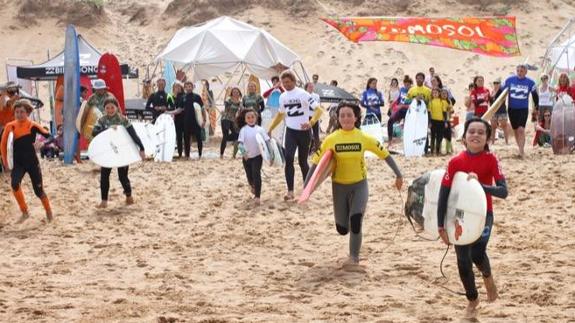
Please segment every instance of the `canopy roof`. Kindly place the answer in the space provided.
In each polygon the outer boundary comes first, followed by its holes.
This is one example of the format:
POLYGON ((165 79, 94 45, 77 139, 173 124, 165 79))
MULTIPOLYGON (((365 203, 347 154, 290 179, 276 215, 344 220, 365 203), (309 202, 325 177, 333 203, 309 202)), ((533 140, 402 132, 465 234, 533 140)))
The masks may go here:
POLYGON ((264 30, 226 16, 223 16, 198 25, 182 28, 177 31, 164 50, 158 55, 157 60, 170 61, 177 67, 189 67, 193 72, 193 80, 206 79, 221 75, 226 72, 233 72, 243 65, 249 72, 262 79, 269 79, 284 69, 292 67, 295 63, 300 62, 298 55, 264 30))
MULTIPOLYGON (((62 51, 51 59, 43 63, 35 65, 17 66, 17 77, 21 79, 44 80, 54 80, 59 76, 64 74, 64 51, 62 51)), ((85 39, 80 35, 78 35, 78 42, 80 61, 80 69, 81 74, 95 77, 97 73, 98 62, 102 54, 85 39)), ((121 64, 122 75, 128 75, 130 70, 127 64, 121 64)), ((130 77, 137 78, 137 69, 134 74, 130 74, 130 77)))

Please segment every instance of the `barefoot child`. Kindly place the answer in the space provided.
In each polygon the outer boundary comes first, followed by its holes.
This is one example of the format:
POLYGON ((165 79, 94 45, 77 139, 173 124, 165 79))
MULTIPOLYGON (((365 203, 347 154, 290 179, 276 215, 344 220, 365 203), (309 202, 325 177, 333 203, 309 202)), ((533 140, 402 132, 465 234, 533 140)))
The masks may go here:
POLYGON ((238 140, 240 153, 243 158, 242 162, 251 190, 254 195, 254 204, 260 205, 261 185, 261 171, 263 160, 256 139, 256 134, 259 133, 267 143, 270 139, 266 132, 261 126, 257 125, 258 117, 258 113, 252 108, 241 110, 236 121, 240 130, 238 140))
MULTIPOLYGON (((128 119, 119 113, 119 106, 118 101, 114 98, 109 98, 104 101, 104 110, 105 114, 98 120, 93 130, 93 138, 108 128, 114 128, 118 126, 124 126, 132 139, 139 148, 140 158, 145 159, 144 147, 141 141, 128 119)), ((112 169, 110 168, 101 167, 100 178, 101 202, 96 208, 106 208, 107 206, 109 187, 109 179, 112 169)), ((126 195, 126 204, 129 205, 134 203, 132 195, 131 187, 128 175, 129 166, 118 167, 119 179, 126 195)))
POLYGON ((486 253, 486 249, 489 239, 493 222, 492 196, 505 199, 508 195, 505 178, 495 155, 489 151, 488 141, 491 135, 491 127, 487 121, 475 117, 465 122, 463 140, 466 150, 460 153, 449 161, 446 173, 443 179, 439 195, 438 206, 438 228, 439 234, 445 244, 449 244, 448 236, 443 226, 447 207, 447 203, 453 178, 458 171, 469 173, 469 179, 477 179, 481 184, 486 194, 487 202, 487 215, 485 228, 480 238, 470 245, 455 245, 459 274, 466 292, 466 296, 469 302, 466 311, 466 317, 474 317, 479 302, 473 270, 473 263, 481 271, 487 291, 487 298, 489 302, 495 301, 498 295, 492 274, 488 257, 486 253))
POLYGON ((345 235, 351 230, 348 265, 359 265, 359 256, 362 240, 362 222, 366 209, 368 198, 367 170, 364 155, 365 151, 371 151, 386 162, 396 175, 395 186, 398 190, 402 187, 403 179, 399 169, 387 150, 374 138, 366 134, 359 129, 361 122, 361 111, 359 106, 353 103, 341 102, 337 108, 338 129, 324 139, 320 149, 313 155, 311 168, 309 174, 312 174, 324 153, 329 150, 333 151, 336 166, 332 176, 332 194, 336 228, 339 234, 345 235))
POLYGON ((12 132, 14 136, 13 149, 13 168, 11 171, 11 186, 15 197, 17 201, 22 214, 17 223, 21 223, 29 218, 28 208, 20 185, 25 174, 29 174, 35 195, 40 198, 46 213, 47 220, 51 221, 53 217, 49 201, 43 189, 43 181, 39 161, 35 151, 41 147, 41 143, 35 143, 36 135, 39 134, 46 138, 51 138, 49 132, 40 125, 30 120, 29 116, 33 109, 31 103, 25 99, 18 99, 13 105, 15 120, 8 123, 5 127, 2 135, 1 144, 1 150, 5 169, 8 169, 7 148, 9 132, 12 132))

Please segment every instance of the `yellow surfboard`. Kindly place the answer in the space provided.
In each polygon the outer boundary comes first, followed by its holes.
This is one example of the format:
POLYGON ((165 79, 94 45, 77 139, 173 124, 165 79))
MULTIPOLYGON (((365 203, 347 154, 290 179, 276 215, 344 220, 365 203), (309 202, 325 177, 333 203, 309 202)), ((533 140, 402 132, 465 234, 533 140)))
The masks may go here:
POLYGON ((506 100, 509 89, 510 88, 506 88, 494 102, 488 109, 484 114, 482 117, 483 120, 489 121, 501 106, 506 100))

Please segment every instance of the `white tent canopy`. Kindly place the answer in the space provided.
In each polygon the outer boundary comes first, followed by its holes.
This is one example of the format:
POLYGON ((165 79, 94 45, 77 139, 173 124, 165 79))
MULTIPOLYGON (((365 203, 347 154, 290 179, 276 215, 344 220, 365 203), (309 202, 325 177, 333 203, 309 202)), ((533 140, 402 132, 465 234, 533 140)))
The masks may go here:
POLYGON ((178 67, 190 68, 193 72, 193 80, 207 79, 221 75, 227 72, 232 73, 242 66, 251 73, 261 79, 269 79, 283 69, 292 67, 297 63, 301 64, 299 56, 266 31, 229 17, 223 16, 195 26, 185 27, 178 30, 166 47, 157 57, 157 61, 169 61, 178 67))
POLYGON ((571 18, 564 27, 555 37, 551 42, 546 51, 543 63, 545 72, 551 72, 556 69, 567 71, 573 71, 575 67, 575 18, 571 18))

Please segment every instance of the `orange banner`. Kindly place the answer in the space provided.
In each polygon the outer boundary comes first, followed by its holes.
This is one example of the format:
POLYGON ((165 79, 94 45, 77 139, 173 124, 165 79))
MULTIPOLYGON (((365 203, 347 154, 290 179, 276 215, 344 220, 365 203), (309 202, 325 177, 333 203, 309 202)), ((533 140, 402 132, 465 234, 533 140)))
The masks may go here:
POLYGON ((472 17, 456 18, 431 18, 415 17, 395 18, 375 17, 354 17, 333 19, 321 18, 327 23, 337 29, 349 39, 354 42, 365 41, 395 41, 422 44, 463 50, 485 55, 504 57, 520 56, 520 52, 517 40, 515 24, 515 17, 498 17, 476 18, 472 17))

